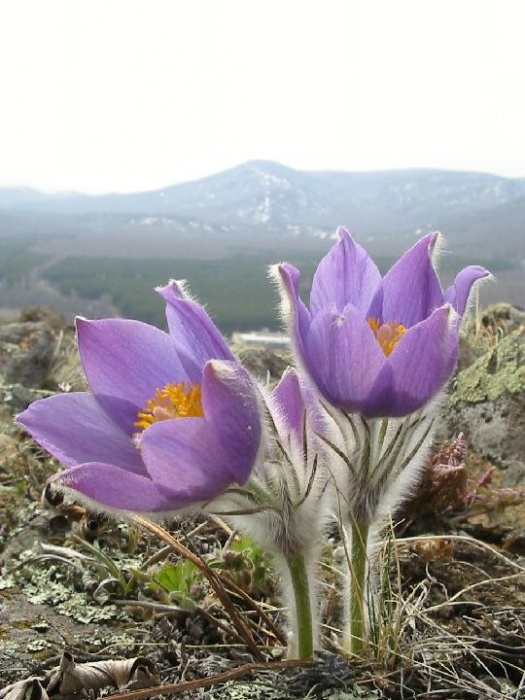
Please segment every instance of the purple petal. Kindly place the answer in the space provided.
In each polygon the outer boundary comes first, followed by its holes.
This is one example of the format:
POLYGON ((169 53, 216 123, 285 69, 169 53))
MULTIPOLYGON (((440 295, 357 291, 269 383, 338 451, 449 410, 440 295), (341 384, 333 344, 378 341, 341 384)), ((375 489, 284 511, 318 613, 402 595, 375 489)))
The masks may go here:
POLYGON ((395 400, 386 415, 395 416, 407 415, 421 408, 433 398, 443 387, 452 375, 457 361, 458 345, 457 333, 458 323, 458 316, 450 306, 446 305, 436 310, 428 319, 413 327, 402 337, 388 359, 393 372, 395 384, 395 400))
POLYGON ((141 441, 141 449, 144 461, 153 482, 160 488, 167 489, 176 495, 178 500, 186 504, 204 502, 213 498, 232 484, 235 478, 230 465, 224 458, 214 432, 203 418, 186 418, 158 422, 146 430, 141 441))
POLYGON ((432 264, 432 252, 437 240, 438 234, 429 234, 416 243, 412 248, 403 255, 387 273, 383 280, 384 295, 382 322, 389 322, 395 321, 409 328, 428 317, 437 308, 443 304, 443 295, 440 283, 432 264))
POLYGON ((278 384, 271 393, 269 398, 268 403, 280 440, 284 442, 291 438, 302 450, 304 442, 306 428, 307 433, 306 437, 309 442, 315 434, 324 433, 326 429, 325 416, 321 411, 317 398, 311 386, 307 385, 294 369, 290 368, 286 371, 278 384))
POLYGON ((282 310, 285 321, 289 329, 291 344, 301 360, 305 357, 305 342, 311 322, 311 316, 309 311, 303 302, 299 295, 299 287, 300 273, 298 269, 287 263, 283 263, 271 268, 271 274, 279 283, 281 288, 282 310))
POLYGON ((180 363, 172 340, 168 334, 156 328, 135 320, 111 319, 92 321, 77 319, 78 346, 82 363, 89 384, 98 401, 116 423, 131 434, 135 430, 134 425, 138 413, 154 395, 156 390, 170 384, 186 380, 187 376, 180 363))
POLYGON ((310 297, 310 311, 313 316, 334 303, 339 312, 343 311, 347 305, 351 304, 367 316, 377 316, 381 306, 381 276, 379 270, 366 251, 354 241, 350 235, 344 228, 338 229, 340 240, 321 261, 314 275, 310 297))
POLYGON ((204 413, 206 421, 213 430, 215 435, 210 434, 210 441, 216 441, 217 456, 224 460, 239 484, 245 484, 261 449, 262 430, 260 400, 255 384, 246 370, 236 363, 221 361, 211 361, 206 366, 203 373, 202 396, 204 413))
POLYGON ((283 375, 281 379, 270 395, 270 401, 272 408, 272 416, 277 428, 279 435, 283 437, 291 433, 295 433, 301 441, 303 432, 306 409, 297 373, 292 369, 288 369, 283 375))
POLYGON ((185 507, 193 502, 157 485, 147 477, 132 473, 113 465, 102 463, 87 463, 66 471, 58 475, 54 481, 66 488, 72 489, 80 495, 80 500, 85 500, 87 504, 96 509, 102 509, 138 512, 143 513, 165 513, 174 511, 185 507))
POLYGON ((58 395, 32 403, 27 410, 20 415, 17 420, 43 448, 67 466, 74 466, 87 462, 100 461, 109 463, 138 474, 146 474, 139 452, 128 434, 124 432, 111 420, 92 395, 87 393, 72 393, 58 395))
POLYGON ((149 473, 155 483, 174 491, 189 502, 201 502, 213 498, 235 481, 241 485, 246 482, 257 459, 261 444, 262 429, 258 401, 253 384, 247 372, 235 363, 214 360, 206 365, 203 377, 203 400, 204 418, 188 418, 162 421, 155 424, 145 430, 140 443, 142 455, 149 473))
MULTIPOLYGON (((334 405, 350 412, 357 411, 364 411, 368 405, 370 392, 378 380, 382 378, 385 394, 385 400, 388 400, 388 394, 391 381, 385 356, 368 324, 355 308, 349 304, 342 316, 328 309, 316 316, 312 323, 308 339, 306 366, 312 378, 323 395, 334 405)), ((372 397, 370 407, 374 409, 376 398, 372 397)))
POLYGON ((452 286, 447 289, 444 296, 446 302, 450 303, 461 317, 465 312, 471 290, 475 282, 483 278, 490 276, 490 273, 485 269, 479 266, 468 266, 458 273, 452 286))
POLYGON ((213 359, 234 360, 232 353, 221 334, 205 311, 199 304, 185 296, 183 291, 177 283, 172 281, 169 285, 157 288, 158 293, 167 301, 166 314, 170 334, 181 362, 190 380, 200 382, 203 366, 209 360, 213 359))

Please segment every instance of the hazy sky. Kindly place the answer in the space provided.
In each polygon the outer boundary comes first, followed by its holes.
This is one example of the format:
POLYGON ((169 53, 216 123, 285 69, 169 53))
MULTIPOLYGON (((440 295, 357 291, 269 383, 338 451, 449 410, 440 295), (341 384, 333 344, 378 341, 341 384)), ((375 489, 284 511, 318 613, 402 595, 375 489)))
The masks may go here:
POLYGON ((525 0, 0 0, 0 185, 28 185, 46 189, 75 189, 91 192, 151 189, 207 175, 250 159, 271 159, 299 169, 371 170, 419 166, 487 171, 510 176, 525 176, 525 0))

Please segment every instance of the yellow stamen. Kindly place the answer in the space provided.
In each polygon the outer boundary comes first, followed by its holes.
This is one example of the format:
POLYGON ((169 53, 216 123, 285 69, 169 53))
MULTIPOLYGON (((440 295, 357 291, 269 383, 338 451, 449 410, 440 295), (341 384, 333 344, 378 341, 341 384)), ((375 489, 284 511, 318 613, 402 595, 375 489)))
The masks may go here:
POLYGON ((381 324, 377 319, 371 318, 366 320, 367 321, 385 355, 387 357, 392 353, 400 339, 406 331, 406 329, 403 325, 396 322, 386 323, 381 324))
POLYGON ((134 423, 135 427, 144 430, 154 423, 162 420, 180 418, 204 416, 202 405, 201 388, 197 383, 189 386, 182 382, 178 384, 168 384, 162 389, 157 390, 154 397, 146 402, 146 407, 138 413, 138 420, 134 423))

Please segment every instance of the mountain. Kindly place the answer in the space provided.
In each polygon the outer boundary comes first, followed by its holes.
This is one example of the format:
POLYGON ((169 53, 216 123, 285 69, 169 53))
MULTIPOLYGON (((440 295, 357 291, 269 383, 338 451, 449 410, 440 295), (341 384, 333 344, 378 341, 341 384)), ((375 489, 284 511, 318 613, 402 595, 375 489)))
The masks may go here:
POLYGON ((46 198, 46 195, 33 188, 21 187, 13 187, 9 188, 0 188, 0 211, 7 210, 15 210, 42 204, 46 198))
POLYGON ((121 212, 133 208, 158 215, 174 214, 225 223, 279 226, 290 224, 315 225, 326 224, 333 219, 335 212, 330 199, 318 194, 315 188, 310 185, 302 173, 272 162, 251 162, 194 182, 185 183, 154 192, 135 195, 125 195, 110 198, 104 203, 121 212))
POLYGON ((446 229, 448 238, 454 241, 455 252, 464 253, 467 257, 473 250, 482 251, 484 258, 496 258, 502 260, 507 260, 517 263, 525 260, 525 196, 518 198, 482 211, 473 212, 450 222, 446 229))
POLYGON ((219 234, 224 226, 240 235, 270 231, 297 235, 332 231, 341 223, 359 235, 377 242, 403 238, 413 239, 415 232, 436 229, 452 231, 465 241, 480 238, 472 235, 480 226, 488 235, 497 231, 514 239, 523 235, 525 191, 525 178, 511 179, 488 174, 426 169, 360 173, 331 171, 315 172, 298 171, 270 161, 252 161, 202 179, 149 192, 92 196, 70 193, 63 195, 44 195, 33 190, 0 190, 0 213, 19 214, 34 212, 67 217, 67 226, 72 227, 82 219, 88 228, 103 228, 107 216, 122 223, 139 220, 154 225, 168 226, 173 223, 176 230, 207 227, 219 234))
POLYGON ((333 227, 334 221, 343 222, 352 228, 373 232, 437 226, 438 222, 465 215, 475 210, 486 210, 525 195, 525 179, 515 180, 486 174, 428 170, 406 170, 368 173, 322 172, 304 172, 266 161, 253 161, 206 178, 149 193, 108 198, 103 204, 115 211, 139 210, 157 214, 175 214, 227 223, 279 226, 293 225, 333 227))

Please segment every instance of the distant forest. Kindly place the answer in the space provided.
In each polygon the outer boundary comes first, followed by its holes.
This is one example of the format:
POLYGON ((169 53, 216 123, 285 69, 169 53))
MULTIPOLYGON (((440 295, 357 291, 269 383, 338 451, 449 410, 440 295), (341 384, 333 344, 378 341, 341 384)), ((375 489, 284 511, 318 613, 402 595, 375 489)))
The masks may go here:
POLYGON ((27 275, 29 271, 38 267, 45 261, 47 256, 43 254, 30 252, 27 248, 27 242, 19 239, 8 239, 4 240, 0 239, 0 282, 4 285, 8 287, 16 283, 22 278, 27 275))
MULTIPOLYGON (((46 278, 64 294, 76 293, 80 298, 97 299, 104 293, 125 317, 135 318, 161 327, 165 326, 163 302, 153 290, 157 286, 167 283, 171 279, 185 279, 188 283, 190 292, 203 304, 224 333, 264 327, 275 328, 280 324, 276 312, 278 297, 275 287, 267 278, 267 269, 270 261, 266 256, 244 255, 214 260, 176 260, 161 258, 133 259, 115 258, 94 258, 74 257, 63 260, 46 271, 46 278)), ((308 284, 312 277, 315 261, 311 260, 302 265, 304 287, 308 284)))
MULTIPOLYGON (((163 305, 152 291, 154 287, 167 282, 171 278, 186 279, 192 292, 206 307, 210 314, 225 333, 241 330, 267 327, 279 328, 279 318, 276 312, 278 297, 275 285, 267 278, 268 265, 276 260, 267 254, 240 255, 216 260, 169 260, 157 258, 141 259, 68 258, 47 270, 46 277, 64 294, 74 292, 82 298, 96 299, 105 293, 125 317, 134 317, 161 327, 165 324, 163 305)), ((301 269, 301 292, 306 300, 318 259, 310 254, 300 260, 296 251, 291 261, 301 269)), ((446 272, 450 278, 464 264, 456 259, 447 260, 446 272)), ((386 271, 395 260, 386 258, 378 261, 382 271, 386 271)))
MULTIPOLYGON (((79 255, 66 254, 62 257, 44 252, 33 252, 35 239, 14 238, 0 239, 0 307, 17 303, 16 290, 23 292, 24 305, 30 297, 31 304, 48 303, 54 304, 54 300, 46 301, 41 294, 50 286, 61 300, 69 300, 68 313, 83 313, 78 300, 104 300, 103 309, 111 309, 120 316, 138 319, 161 327, 165 327, 164 304, 153 288, 167 283, 171 279, 186 279, 192 294, 203 304, 222 331, 227 334, 240 330, 280 327, 277 287, 268 278, 268 266, 281 260, 287 260, 301 269, 301 291, 306 301, 314 272, 321 256, 320 251, 301 251, 297 246, 289 250, 263 250, 233 251, 215 259, 187 259, 179 257, 105 256, 92 257, 79 247, 79 255)), ((440 261, 440 274, 445 285, 449 284, 458 270, 472 262, 447 254, 440 261)), ((514 268, 511 262, 492 260, 486 263, 494 274, 514 268)), ((395 262, 396 257, 373 257, 383 273, 395 262)), ((326 241, 326 251, 332 244, 326 241)))

